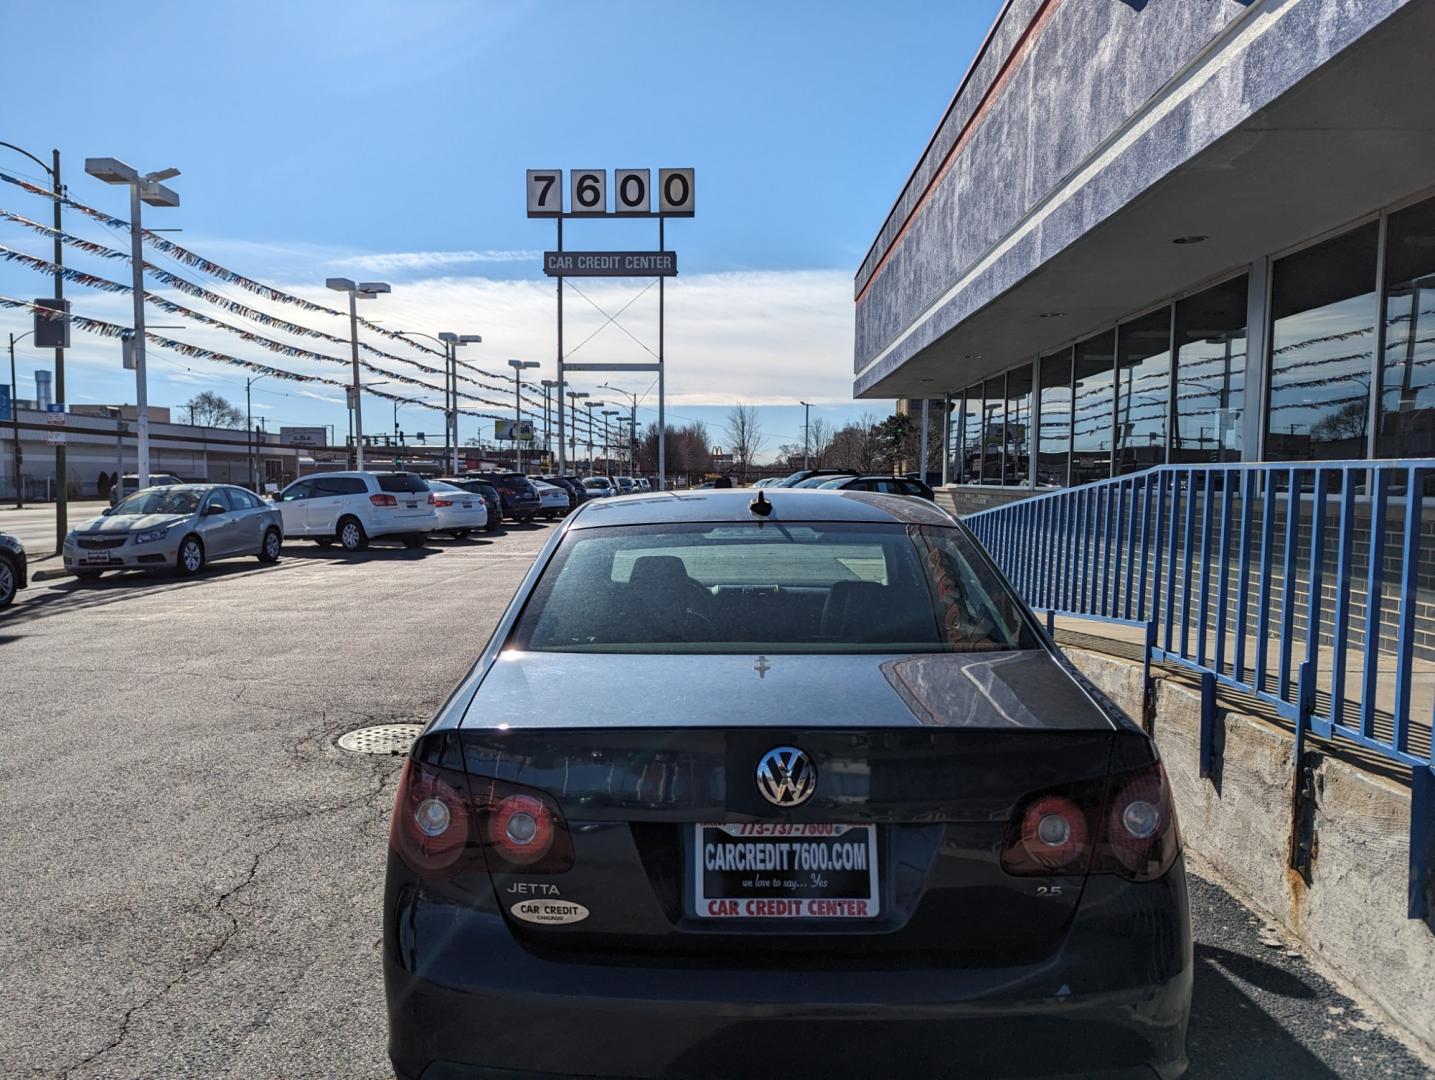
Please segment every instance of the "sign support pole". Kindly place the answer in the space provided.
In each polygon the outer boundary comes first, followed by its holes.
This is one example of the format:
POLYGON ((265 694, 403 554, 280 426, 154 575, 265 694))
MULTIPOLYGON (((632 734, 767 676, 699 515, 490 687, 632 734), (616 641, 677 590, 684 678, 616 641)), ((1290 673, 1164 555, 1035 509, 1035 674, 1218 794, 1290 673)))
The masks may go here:
MULTIPOLYGON (((666 491, 666 435, 665 412, 665 346, 665 277, 659 277, 658 395, 658 491, 666 491)), ((659 215, 659 251, 665 250, 665 218, 659 215)))
MULTIPOLYGON (((567 460, 564 440, 565 432, 565 413, 564 408, 565 380, 563 341, 563 278, 560 274, 557 278, 557 416, 558 464, 557 475, 562 476, 567 474, 567 460)), ((563 220, 561 214, 556 218, 557 226, 557 250, 561 252, 563 248, 563 220)))

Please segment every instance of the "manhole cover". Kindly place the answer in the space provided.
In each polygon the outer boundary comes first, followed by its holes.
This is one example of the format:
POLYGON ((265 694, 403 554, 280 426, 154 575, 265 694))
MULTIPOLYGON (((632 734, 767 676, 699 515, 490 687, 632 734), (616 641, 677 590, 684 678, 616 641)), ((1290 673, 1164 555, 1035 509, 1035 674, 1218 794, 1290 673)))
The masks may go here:
POLYGON ((342 735, 338 740, 338 747, 349 752, 382 755, 401 755, 407 753, 413 741, 423 730, 423 724, 400 723, 371 726, 355 730, 342 735))

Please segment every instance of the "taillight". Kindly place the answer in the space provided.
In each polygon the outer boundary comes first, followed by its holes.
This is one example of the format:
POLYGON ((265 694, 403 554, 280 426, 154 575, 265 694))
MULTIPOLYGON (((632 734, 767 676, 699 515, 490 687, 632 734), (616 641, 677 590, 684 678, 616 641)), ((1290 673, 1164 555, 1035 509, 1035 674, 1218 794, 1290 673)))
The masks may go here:
POLYGON ((397 507, 397 500, 395 496, 390 494, 373 494, 369 496, 370 503, 377 507, 397 507))
POLYGON ((1116 873, 1136 881, 1155 880, 1169 869, 1180 849, 1180 837, 1168 780, 1160 762, 1146 768, 1114 777, 1105 815, 1102 846, 1097 848, 1093 871, 1116 873))
POLYGON ((429 499, 430 503, 438 507, 450 507, 454 505, 453 500, 443 499, 436 499, 431 495, 429 499))
POLYGON ((1151 881, 1166 874, 1180 849, 1180 839, 1166 774, 1159 762, 1139 769, 1114 775, 1103 781, 1090 781, 1033 794, 1024 799, 1010 825, 1001 858, 1003 868, 1010 874, 1022 876, 1093 873, 1114 873, 1133 881, 1151 881))
MULTIPOLYGON (((435 495, 431 492, 430 492, 427 500, 429 505, 436 505, 435 495)), ((452 505, 451 501, 437 504, 438 505, 452 505)))
POLYGON ((390 830, 390 845, 415 872, 428 877, 446 877, 469 865, 484 865, 495 872, 512 871, 537 874, 562 873, 573 865, 573 849, 568 829, 556 802, 542 792, 488 779, 473 779, 411 759, 405 765, 398 788, 390 830))
POLYGON ((479 831, 489 869, 496 872, 521 870, 525 873, 561 873, 571 868, 574 860, 572 842, 566 823, 556 802, 545 793, 490 779, 474 777, 470 779, 471 794, 480 819, 479 831))
POLYGON ((451 872, 462 858, 470 842, 471 807, 463 788, 463 777, 410 759, 406 762, 399 783, 390 828, 390 844, 405 862, 419 874, 432 875, 451 872))

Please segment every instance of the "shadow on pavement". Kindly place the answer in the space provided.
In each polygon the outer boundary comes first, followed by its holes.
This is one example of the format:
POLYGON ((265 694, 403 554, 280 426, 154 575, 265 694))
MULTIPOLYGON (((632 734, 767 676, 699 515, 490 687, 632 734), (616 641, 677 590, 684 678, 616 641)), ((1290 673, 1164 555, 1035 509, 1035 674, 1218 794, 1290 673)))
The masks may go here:
POLYGON ((1186 1078, 1250 1078, 1299 1077, 1310 1080, 1341 1076, 1292 1036, 1289 1018, 1277 1017, 1248 995, 1240 984, 1243 980, 1274 994, 1289 998, 1310 999, 1317 997, 1315 990, 1294 975, 1270 964, 1223 949, 1198 944, 1195 948, 1195 968, 1191 1024, 1187 1044, 1190 1067, 1186 1078))
POLYGON ((135 597, 169 593, 205 585, 216 580, 271 573, 283 569, 283 561, 277 564, 259 564, 252 559, 220 562, 207 565, 195 578, 177 578, 172 572, 122 571, 107 573, 95 580, 84 581, 71 577, 40 581, 21 594, 23 600, 0 614, 0 626, 7 629, 51 616, 108 606, 135 597))

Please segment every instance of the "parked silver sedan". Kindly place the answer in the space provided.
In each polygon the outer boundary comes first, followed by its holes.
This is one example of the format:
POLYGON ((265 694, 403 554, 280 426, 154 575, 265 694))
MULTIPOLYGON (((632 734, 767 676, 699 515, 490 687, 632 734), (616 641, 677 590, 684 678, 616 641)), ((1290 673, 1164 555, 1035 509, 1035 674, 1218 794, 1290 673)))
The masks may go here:
POLYGON ((280 512, 247 490, 235 486, 202 484, 150 487, 129 496, 112 509, 68 532, 63 546, 64 566, 82 580, 94 579, 108 569, 173 570, 182 576, 197 575, 207 562, 225 558, 257 556, 261 562, 276 562, 284 539, 280 512))

